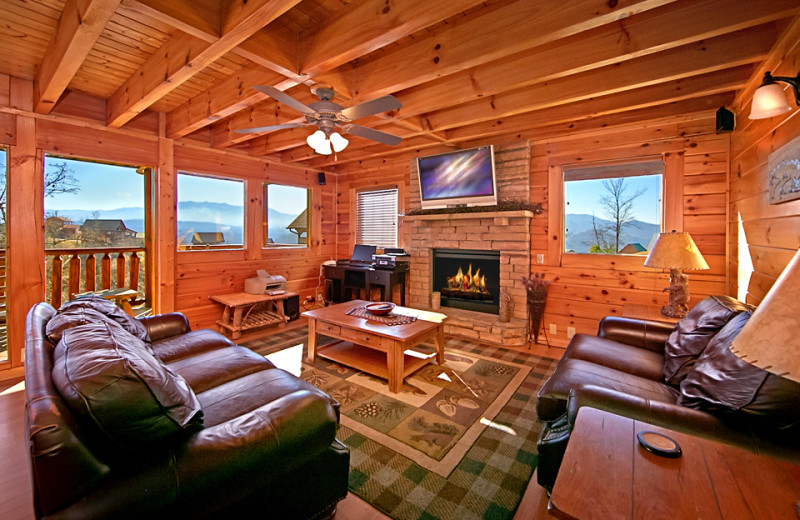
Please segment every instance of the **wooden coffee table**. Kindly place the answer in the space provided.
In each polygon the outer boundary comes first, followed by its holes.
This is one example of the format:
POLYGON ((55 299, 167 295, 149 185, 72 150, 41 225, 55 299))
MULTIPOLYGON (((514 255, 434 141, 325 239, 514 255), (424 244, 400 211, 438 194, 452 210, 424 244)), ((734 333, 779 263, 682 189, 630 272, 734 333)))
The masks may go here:
POLYGON ((645 520, 670 519, 797 519, 797 503, 800 492, 800 466, 757 454, 735 447, 677 432, 588 407, 581 407, 550 498, 550 512, 558 518, 584 520, 640 519, 645 520), (680 445, 683 454, 678 458, 665 458, 652 454, 640 446, 636 437, 638 431, 655 431, 670 437, 680 445))
MULTIPOLYGON (((440 365, 444 363, 443 321, 447 317, 440 314, 428 313, 440 317, 441 321, 437 322, 418 319, 411 323, 393 326, 345 314, 351 309, 371 303, 360 299, 347 302, 305 312, 301 315, 308 318, 308 360, 313 361, 317 355, 387 380, 391 392, 396 393, 401 391, 404 378, 430 362, 434 356, 440 365), (415 345, 433 339, 437 353, 427 356, 410 355, 405 352, 415 345), (340 340, 331 344, 317 348, 317 332, 340 340)), ((407 313, 414 314, 416 310, 397 307, 393 312, 399 314, 407 313)))

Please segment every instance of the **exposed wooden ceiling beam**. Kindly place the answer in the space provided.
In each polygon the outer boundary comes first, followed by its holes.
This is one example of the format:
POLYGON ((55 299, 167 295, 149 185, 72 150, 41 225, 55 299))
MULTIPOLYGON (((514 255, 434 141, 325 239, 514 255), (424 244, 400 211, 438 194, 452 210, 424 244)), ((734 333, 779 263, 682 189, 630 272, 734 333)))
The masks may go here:
POLYGON ((610 23, 625 17, 670 3, 672 0, 627 0, 611 2, 604 0, 573 0, 562 3, 555 9, 551 0, 521 0, 495 8, 493 11, 466 20, 419 39, 408 45, 358 66, 353 72, 358 95, 377 96, 387 94, 513 54, 610 23), (520 23, 520 20, 532 20, 532 24, 520 23))
POLYGON ((763 26, 752 32, 740 32, 685 46, 665 52, 640 57, 623 63, 581 73, 466 103, 429 114, 425 116, 429 128, 434 131, 440 131, 460 126, 593 98, 703 74, 759 61, 766 56, 775 37, 775 29, 770 26, 763 26))
POLYGON ((318 30, 305 34, 301 34, 301 40, 306 48, 301 60, 301 73, 311 78, 387 45, 442 20, 446 19, 481 3, 484 0, 471 0, 438 2, 427 0, 366 0, 350 3, 348 7, 321 25, 318 30))
POLYGON ((210 44, 183 33, 174 36, 142 65, 108 100, 107 113, 107 124, 112 127, 121 126, 156 101, 235 47, 301 0, 238 0, 231 5, 234 11, 230 16, 223 17, 225 30, 218 40, 210 44), (247 3, 249 7, 241 8, 242 3, 247 3), (238 25, 230 25, 236 21, 238 25))
MULTIPOLYGON (((67 0, 61 15, 56 32, 45 53, 34 82, 34 112, 48 114, 52 109, 83 62, 118 6, 121 0, 67 0)), ((13 52, 13 49, 6 49, 6 52, 13 52)))

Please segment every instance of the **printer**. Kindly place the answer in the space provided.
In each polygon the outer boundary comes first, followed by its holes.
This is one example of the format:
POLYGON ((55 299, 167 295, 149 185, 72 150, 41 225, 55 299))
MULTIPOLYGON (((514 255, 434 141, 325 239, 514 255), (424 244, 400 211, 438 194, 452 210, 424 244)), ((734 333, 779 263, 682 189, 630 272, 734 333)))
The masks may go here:
POLYGON ((256 277, 249 278, 245 280, 244 292, 251 294, 280 294, 285 292, 286 284, 286 279, 280 275, 270 275, 266 270, 258 269, 256 277))

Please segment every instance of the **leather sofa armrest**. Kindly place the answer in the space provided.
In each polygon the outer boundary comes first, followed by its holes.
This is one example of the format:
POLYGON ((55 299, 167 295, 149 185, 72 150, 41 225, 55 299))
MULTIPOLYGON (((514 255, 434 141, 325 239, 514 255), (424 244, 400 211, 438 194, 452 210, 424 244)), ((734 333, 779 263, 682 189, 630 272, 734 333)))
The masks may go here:
POLYGON ((139 319, 145 327, 150 337, 153 342, 181 334, 188 333, 191 329, 187 319, 182 313, 174 312, 151 316, 143 317, 139 319))
POLYGON ((740 423, 729 425, 721 418, 706 412, 674 404, 652 400, 593 385, 580 385, 570 390, 567 407, 568 419, 571 427, 574 425, 579 409, 584 406, 598 409, 657 426, 692 435, 735 445, 757 452, 759 444, 757 437, 751 429, 740 423))
POLYGON ((668 323, 611 316, 606 316, 600 322, 597 336, 605 338, 629 345, 642 348, 656 352, 663 353, 665 343, 676 326, 668 323))
POLYGON ((197 514, 206 512, 210 504, 221 507, 234 502, 264 486, 265 482, 275 479, 305 463, 330 447, 334 441, 338 423, 331 402, 322 396, 307 390, 299 390, 227 422, 204 429, 193 436, 175 455, 175 468, 184 507, 198 507, 197 514))

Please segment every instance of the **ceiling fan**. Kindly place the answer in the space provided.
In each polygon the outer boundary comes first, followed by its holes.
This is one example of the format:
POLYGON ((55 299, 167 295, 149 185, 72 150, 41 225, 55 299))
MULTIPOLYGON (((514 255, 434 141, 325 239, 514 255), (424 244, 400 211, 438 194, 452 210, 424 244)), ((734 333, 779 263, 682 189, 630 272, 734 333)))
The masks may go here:
POLYGON ((335 152, 341 151, 349 143, 336 130, 389 145, 397 145, 403 138, 391 134, 351 123, 353 120, 387 111, 399 109, 403 105, 393 96, 387 95, 347 108, 331 101, 334 96, 333 88, 321 86, 312 90, 321 100, 305 105, 274 87, 258 85, 253 88, 283 104, 296 110, 305 116, 306 121, 235 130, 239 133, 260 133, 303 126, 316 125, 318 130, 307 139, 309 145, 319 153, 330 154, 332 147, 335 152))

